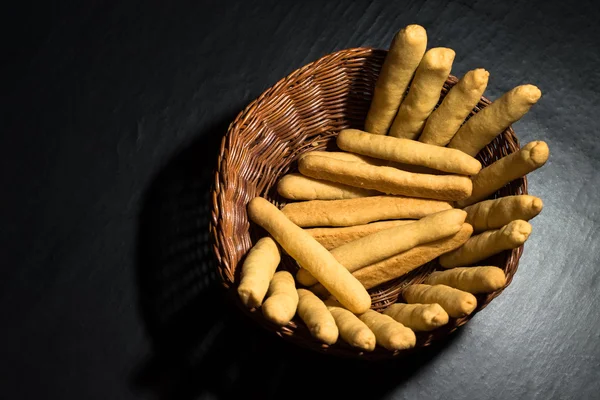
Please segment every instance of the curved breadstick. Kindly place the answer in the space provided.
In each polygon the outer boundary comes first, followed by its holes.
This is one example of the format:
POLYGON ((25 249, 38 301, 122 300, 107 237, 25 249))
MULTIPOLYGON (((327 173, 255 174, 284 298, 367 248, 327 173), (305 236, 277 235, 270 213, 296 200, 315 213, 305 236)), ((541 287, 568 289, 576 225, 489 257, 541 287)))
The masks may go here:
MULTIPOLYGON (((401 225, 366 236, 331 250, 331 254, 346 268, 352 272, 369 265, 380 261, 424 243, 428 243, 455 234, 461 229, 466 217, 466 212, 458 209, 451 209, 430 215, 410 224, 401 225)), ((301 267, 296 276, 297 281, 306 286, 314 285, 318 281, 305 269, 301 267)))
POLYGON ((423 166, 437 170, 466 175, 475 175, 481 170, 481 163, 474 158, 458 150, 425 144, 412 140, 379 135, 374 135, 354 129, 345 129, 340 132, 337 138, 337 144, 341 149, 385 160, 412 165, 423 166))
POLYGON ((371 299, 365 288, 353 277, 349 271, 336 261, 329 251, 328 251, 306 232, 292 222, 276 207, 263 198, 257 197, 250 201, 248 208, 248 214, 250 219, 268 231, 287 253, 311 273, 315 277, 337 298, 340 303, 353 312, 361 313, 370 308, 371 299))
POLYGON ((539 214, 543 207, 543 203, 541 199, 537 197, 528 195, 516 195, 503 197, 496 199, 483 201, 464 208, 467 213, 467 217, 466 222, 472 225, 475 232, 480 232, 492 229, 497 229, 507 224, 513 220, 519 219, 527 221, 533 218, 539 214))
POLYGON ((376 339, 374 333, 353 313, 341 307, 336 302, 329 300, 325 302, 338 327, 339 333, 343 340, 352 346, 368 351, 373 351, 376 345, 376 339))
POLYGON ((457 202, 457 205, 462 208, 484 199, 512 181, 529 173, 539 168, 545 164, 549 156, 549 150, 547 144, 542 141, 535 141, 529 143, 518 151, 504 157, 484 168, 476 175, 472 177, 473 185, 472 195, 466 199, 457 202))
POLYGON ((395 196, 381 196, 342 200, 322 201, 318 200, 286 204, 281 211, 293 222, 301 227, 324 226, 350 226, 363 224, 375 221, 391 219, 417 219, 436 212, 453 208, 448 202, 395 196))
POLYGON ((262 311, 265 318, 274 323, 282 326, 287 325, 296 313, 298 302, 298 297, 293 276, 288 271, 280 271, 275 273, 270 283, 267 298, 262 307, 262 311))
POLYGON ((410 25, 397 33, 393 40, 383 65, 374 90, 374 94, 365 124, 365 130, 371 133, 385 135, 391 125, 401 103, 407 88, 425 52, 427 41, 426 29, 418 25, 410 25))
POLYGON ((299 170, 304 175, 357 187, 376 190, 384 193, 442 200, 459 200, 471 196, 472 186, 471 180, 466 176, 452 175, 433 175, 409 173, 392 167, 378 166, 348 162, 317 156, 307 156, 299 161, 299 170))
POLYGON ((302 154, 298 159, 299 160, 307 156, 314 156, 316 155, 335 159, 344 161, 364 163, 377 166, 386 164, 386 161, 373 158, 356 154, 345 152, 314 151, 310 151, 302 154))
POLYGON ((269 237, 264 237, 257 242, 250 250, 242 266, 241 275, 241 280, 237 290, 242 302, 246 307, 251 308, 260 306, 268 290, 270 282, 280 261, 280 252, 276 243, 269 237))
POLYGON ((463 122, 480 100, 484 92, 488 82, 489 72, 484 69, 476 69, 466 73, 462 79, 448 91, 441 104, 428 118, 419 140, 421 142, 439 146, 446 146, 457 132, 463 122))
POLYGON ((430 304, 414 304, 396 303, 389 306, 383 313, 391 317, 414 331, 430 331, 435 329, 448 323, 449 317, 446 311, 438 303, 430 304))
POLYGON ((477 300, 472 294, 443 285, 433 285, 418 284, 411 285, 404 289, 403 296, 406 301, 411 304, 417 303, 424 304, 430 304, 437 303, 447 312, 450 317, 457 318, 467 316, 473 312, 477 305, 477 300))
MULTIPOLYGON (((442 254, 453 250, 461 246, 468 240, 472 233, 472 227, 468 224, 463 224, 461 230, 454 235, 449 237, 415 247, 409 250, 379 262, 353 272, 353 274, 363 285, 367 289, 375 287, 381 284, 404 275, 413 270, 433 260, 442 254)), ((329 296, 328 291, 321 285, 317 284, 309 289, 322 298, 329 296)))
POLYGON ((482 266, 478 267, 468 267, 456 268, 445 271, 435 271, 426 278, 425 283, 431 285, 441 284, 474 294, 487 293, 495 291, 503 287, 506 283, 506 278, 503 270, 497 267, 489 266, 482 266))
POLYGON ((519 220, 515 220, 497 230, 487 231, 471 237, 463 246, 440 257, 440 265, 445 268, 451 268, 473 264, 489 257, 502 251, 516 248, 522 245, 528 238, 532 229, 531 225, 525 221, 519 220))
POLYGON ((416 72, 408 93, 404 101, 401 105, 388 134, 391 136, 410 139, 416 139, 423 129, 426 120, 434 109, 440 98, 442 88, 450 73, 455 54, 454 50, 447 48, 432 48, 426 52, 416 72))
POLYGON ((336 323, 332 315, 324 303, 310 291, 303 289, 297 289, 299 300, 297 312, 300 317, 308 327, 312 336, 325 343, 331 345, 337 341, 339 333, 336 323))
POLYGON ((416 337, 413 331, 387 315, 382 314, 373 310, 369 310, 358 317, 375 333, 376 343, 389 350, 399 350, 408 349, 414 347, 416 343, 416 337))
POLYGON ((318 180, 295 173, 291 173, 281 178, 278 183, 277 190, 280 195, 288 199, 299 200, 326 200, 347 199, 370 196, 382 194, 376 191, 358 188, 332 182, 318 180))
POLYGON ((448 145, 448 147, 458 149, 472 156, 476 156, 481 150, 510 125, 524 116, 534 104, 538 101, 541 96, 541 92, 535 85, 523 85, 515 88, 508 92, 488 106, 484 108, 469 119, 458 131, 448 145))
POLYGON ((306 229, 307 234, 308 233, 327 249, 330 250, 352 241, 379 231, 414 222, 414 220, 393 220, 389 221, 383 221, 347 227, 335 228, 318 228, 306 229))

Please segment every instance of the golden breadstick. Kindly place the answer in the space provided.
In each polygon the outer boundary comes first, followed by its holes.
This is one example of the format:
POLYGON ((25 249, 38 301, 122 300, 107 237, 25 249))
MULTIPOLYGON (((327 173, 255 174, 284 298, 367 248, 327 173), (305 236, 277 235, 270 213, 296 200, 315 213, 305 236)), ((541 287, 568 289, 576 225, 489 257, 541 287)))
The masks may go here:
POLYGON ((306 232, 292 222, 275 206, 263 198, 257 197, 250 201, 248 208, 248 214, 250 219, 268 231, 287 253, 311 273, 315 277, 349 310, 356 313, 361 313, 370 308, 371 302, 370 296, 360 283, 353 277, 349 271, 336 261, 329 251, 328 251, 306 232))
POLYGON ((337 302, 330 300, 325 302, 331 314, 334 318, 339 331, 339 333, 343 340, 352 346, 368 351, 373 351, 376 345, 376 339, 374 334, 356 315, 340 306, 337 302))
MULTIPOLYGON (((429 243, 421 245, 387 259, 353 272, 353 275, 362 283, 365 288, 369 289, 399 277, 433 260, 442 254, 453 250, 461 246, 468 240, 472 233, 472 227, 468 224, 463 224, 461 230, 452 236, 429 243)), ((320 297, 325 298, 330 294, 322 285, 316 284, 309 289, 320 297)))
POLYGON ((385 165, 386 161, 373 158, 356 154, 345 152, 314 151, 310 151, 302 154, 299 158, 299 160, 307 156, 314 156, 316 155, 335 159, 344 161, 365 163, 378 166, 381 165, 385 165))
POLYGON ((390 221, 383 221, 366 224, 347 227, 335 228, 318 228, 306 229, 306 231, 327 249, 330 250, 352 241, 376 232, 398 226, 414 222, 414 220, 392 220, 390 221))
POLYGON ((370 196, 382 194, 376 191, 358 188, 332 182, 318 180, 295 173, 291 173, 281 178, 278 183, 277 189, 279 194, 287 199, 300 200, 324 200, 347 199, 370 196))
POLYGON ((242 266, 241 275, 241 280, 237 290, 241 300, 244 305, 249 308, 257 307, 261 305, 269 287, 270 282, 280 261, 280 252, 276 243, 269 237, 264 237, 258 241, 250 250, 242 266))
POLYGON ((373 310, 369 310, 358 317, 375 333, 376 343, 389 350, 397 350, 408 349, 414 347, 416 343, 416 337, 413 331, 390 317, 373 310))
MULTIPOLYGON (((422 244, 431 242, 455 234, 461 229, 466 217, 466 212, 458 209, 451 209, 432 214, 410 224, 402 225, 368 235, 331 250, 331 254, 346 268, 351 272, 393 256, 422 244)), ((317 280, 306 270, 302 268, 298 271, 296 278, 301 284, 308 286, 316 284, 317 280)))
POLYGON ((401 103, 407 88, 425 52, 427 41, 426 29, 418 25, 409 25, 397 33, 393 40, 383 65, 374 90, 374 94, 365 124, 365 130, 371 133, 385 135, 391 125, 401 103))
POLYGON ((337 160, 319 156, 306 157, 299 161, 299 169, 302 174, 311 177, 341 183, 352 186, 376 190, 384 193, 442 200, 458 200, 468 198, 472 191, 472 183, 468 177, 456 175, 433 175, 409 173, 392 167, 382 166, 374 166, 337 160))
POLYGON ((293 222, 302 227, 325 226, 353 226, 381 220, 394 219, 417 219, 436 212, 453 208, 448 202, 393 196, 376 196, 370 197, 342 200, 322 201, 318 200, 286 204, 281 211, 293 222))
POLYGON ((503 287, 506 283, 506 278, 503 270, 497 267, 491 266, 481 266, 479 267, 468 267, 456 268, 444 271, 438 271, 431 274, 426 278, 425 283, 431 285, 435 285, 440 284, 445 285, 474 294, 487 293, 495 291, 503 287))
POLYGON ((437 303, 447 312, 450 317, 455 318, 463 317, 472 313, 477 305, 477 300, 472 294, 443 285, 434 285, 416 284, 411 285, 404 289, 403 296, 407 303, 413 304, 417 303, 426 304, 430 304, 437 303))
POLYGON ((472 195, 466 199, 457 202, 457 205, 461 208, 482 200, 489 196, 510 182, 531 172, 543 166, 549 157, 549 150, 547 144, 542 141, 535 141, 529 143, 518 151, 504 157, 484 168, 476 175, 472 177, 473 185, 472 195))
POLYGON ((481 169, 481 163, 474 158, 458 150, 426 144, 412 140, 379 135, 374 135, 354 129, 346 129, 341 131, 337 138, 337 145, 344 150, 385 160, 412 165, 423 166, 437 170, 459 174, 470 175, 477 174, 481 169))
POLYGON ((336 323, 332 315, 323 302, 310 291, 303 289, 297 289, 299 300, 297 312, 300 317, 308 327, 312 336, 325 343, 331 345, 337 341, 339 333, 336 323))
POLYGON ((449 143, 460 127, 463 122, 480 100, 484 92, 488 82, 489 72, 484 69, 476 69, 466 73, 462 79, 450 89, 439 107, 429 116, 419 140, 421 142, 439 146, 445 146, 449 143))
POLYGON ((434 109, 440 98, 442 88, 450 73, 455 54, 454 50, 447 48, 432 48, 426 52, 416 72, 408 93, 404 101, 401 105, 388 134, 399 138, 416 139, 422 130, 428 117, 434 109))
POLYGON ((445 254, 440 257, 440 265, 445 268, 452 268, 476 263, 502 251, 516 248, 522 245, 528 238, 532 229, 531 225, 525 221, 520 220, 516 220, 509 223, 500 229, 496 230, 487 231, 477 235, 473 236, 468 240, 459 248, 445 254))
POLYGON ((541 96, 541 92, 535 85, 522 85, 511 90, 488 106, 484 108, 469 119, 458 131, 448 145, 448 147, 458 149, 472 156, 476 156, 479 152, 497 136, 509 126, 524 116, 534 104, 538 101, 541 96))
POLYGON ((430 304, 414 304, 396 303, 385 309, 383 313, 391 317, 414 331, 430 331, 435 329, 448 323, 449 317, 446 311, 438 303, 430 304))
POLYGON ((262 307, 262 311, 264 315, 269 321, 282 326, 290 322, 296 313, 299 300, 293 277, 288 271, 280 271, 275 273, 270 283, 267 298, 262 307))
POLYGON ((528 221, 538 215, 541 211, 543 207, 543 203, 541 199, 537 197, 528 195, 516 195, 503 197, 496 199, 483 201, 464 208, 467 213, 467 217, 466 222, 472 225, 475 232, 480 232, 492 229, 497 229, 507 224, 513 220, 519 219, 528 221))

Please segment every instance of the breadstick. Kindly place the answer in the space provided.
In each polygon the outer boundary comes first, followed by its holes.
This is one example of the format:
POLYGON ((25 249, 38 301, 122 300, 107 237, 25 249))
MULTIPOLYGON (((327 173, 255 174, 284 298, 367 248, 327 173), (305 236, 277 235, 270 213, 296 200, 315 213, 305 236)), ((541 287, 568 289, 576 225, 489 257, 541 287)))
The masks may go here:
POLYGON ((448 323, 449 317, 445 310, 438 303, 430 304, 414 304, 396 303, 385 309, 383 313, 391 317, 414 331, 430 331, 435 329, 448 323))
POLYGON ((457 205, 462 208, 484 199, 512 181, 529 173, 543 166, 549 157, 549 150, 547 144, 542 141, 535 141, 529 143, 518 151, 504 157, 484 168, 476 175, 472 177, 473 185, 472 195, 466 199, 457 202, 457 205))
POLYGON ((325 302, 338 327, 339 333, 343 340, 352 346, 368 351, 373 351, 376 345, 376 339, 374 334, 356 315, 340 306, 337 302, 330 300, 325 302))
POLYGON ((442 88, 449 75, 455 55, 454 50, 447 48, 432 48, 426 52, 416 72, 408 93, 404 101, 401 105, 390 129, 389 135, 400 138, 415 139, 418 137, 422 130, 428 117, 434 109, 440 98, 442 88))
POLYGON ((299 300, 297 312, 300 317, 308 327, 312 336, 325 343, 331 345, 337 341, 339 333, 336 323, 332 315, 323 302, 310 291, 303 289, 297 289, 299 300))
POLYGON ((374 221, 393 219, 417 219, 436 212, 453 208, 448 202, 393 196, 376 196, 371 197, 342 200, 322 201, 318 200, 286 204, 281 211, 293 222, 302 227, 325 226, 351 226, 365 224, 374 221))
MULTIPOLYGON (((332 254, 336 260, 351 272, 393 256, 422 244, 431 242, 455 234, 461 229, 466 217, 466 212, 458 209, 451 209, 430 215, 410 224, 401 225, 366 236, 331 250, 332 254)), ((308 286, 316 284, 317 280, 306 270, 302 268, 298 271, 296 278, 301 284, 308 286)))
POLYGON ((394 220, 390 221, 383 221, 366 224, 347 227, 335 228, 318 228, 306 229, 306 231, 328 250, 338 247, 344 244, 379 231, 414 222, 414 220, 394 220))
POLYGON ((411 285, 404 289, 403 296, 407 303, 413 304, 417 303, 426 304, 438 303, 448 314, 451 318, 460 318, 471 314, 477 306, 477 300, 472 294, 443 285, 434 285, 416 284, 411 285))
POLYGON ((489 72, 484 69, 476 69, 466 73, 462 79, 448 91, 441 104, 428 118, 419 140, 421 142, 439 146, 445 146, 449 143, 460 127, 463 122, 480 100, 484 92, 488 82, 489 72))
POLYGON ((279 194, 287 199, 300 200, 324 200, 347 199, 370 196, 382 194, 376 191, 358 188, 337 183, 318 180, 295 173, 291 173, 281 178, 278 183, 277 189, 279 194))
MULTIPOLYGON (((472 233, 472 227, 468 224, 463 224, 461 230, 452 236, 419 246, 389 258, 356 271, 352 273, 363 285, 367 290, 399 277, 433 260, 442 254, 453 250, 461 246, 468 240, 472 233)), ((324 298, 330 294, 322 285, 316 284, 309 289, 320 297, 324 298)))
POLYGON ((516 195, 503 197, 496 199, 483 201, 464 208, 467 213, 467 217, 466 222, 472 225, 475 232, 480 232, 492 229, 497 229, 507 224, 513 220, 519 219, 528 221, 538 215, 541 211, 543 207, 543 203, 541 199, 537 197, 528 195, 516 195))
POLYGON ((258 241, 250 250, 242 266, 241 275, 241 280, 237 290, 241 300, 244 305, 249 308, 254 308, 260 306, 268 290, 270 282, 280 261, 280 252, 275 241, 269 237, 264 237, 258 241))
POLYGON ((407 88, 425 52, 427 41, 426 29, 418 25, 409 25, 397 33, 393 40, 383 65, 374 90, 374 94, 365 124, 365 130, 371 133, 385 135, 391 125, 401 103, 407 88))
POLYGON ((365 163, 377 166, 386 164, 386 161, 373 158, 356 154, 345 152, 314 151, 310 151, 302 154, 299 158, 299 160, 307 156, 322 156, 344 161, 353 162, 365 163))
POLYGON ((456 268, 445 271, 440 271, 434 272, 426 278, 425 283, 431 285, 435 285, 440 284, 445 285, 467 292, 474 294, 487 293, 495 291, 503 287, 506 283, 506 278, 503 270, 497 267, 491 266, 482 266, 478 267, 468 267, 456 268))
POLYGON ((376 190, 384 193, 442 200, 458 200, 468 198, 472 191, 472 183, 468 177, 456 175, 431 175, 410 173, 395 168, 384 166, 377 166, 348 162, 317 156, 306 157, 299 161, 299 169, 302 174, 311 177, 341 183, 352 186, 376 190))
POLYGON ((534 104, 538 101, 541 96, 541 92, 535 85, 522 85, 511 90, 488 106, 484 108, 469 119, 458 131, 448 145, 448 147, 458 149, 474 157, 488 144, 497 136, 509 126, 524 116, 534 104))
POLYGON ((267 298, 262 307, 262 311, 264 315, 269 321, 282 326, 287 325, 296 313, 299 299, 297 293, 293 276, 288 271, 280 271, 275 273, 270 283, 267 298))
POLYGON ((445 268, 451 268, 473 264, 489 257, 502 251, 516 248, 522 245, 528 238, 532 229, 531 225, 525 221, 521 220, 516 220, 509 223, 500 229, 496 230, 487 231, 472 237, 461 247, 445 254, 440 257, 440 265, 445 268))
POLYGON ((379 135, 374 135, 354 129, 346 129, 341 131, 337 138, 337 144, 341 149, 352 152, 394 162, 427 167, 437 170, 466 175, 475 175, 481 170, 481 163, 474 158, 458 150, 426 144, 412 140, 379 135))
POLYGON ((287 253, 311 273, 315 277, 349 310, 356 313, 361 313, 370 308, 371 299, 368 293, 350 272, 340 264, 335 259, 329 252, 305 231, 293 223, 276 207, 263 198, 257 197, 250 201, 248 208, 248 214, 250 219, 268 231, 287 253))
POLYGON ((369 310, 358 317, 375 333, 376 343, 389 350, 399 350, 408 349, 414 347, 416 343, 416 337, 413 331, 395 320, 389 316, 385 315, 373 310, 369 310))

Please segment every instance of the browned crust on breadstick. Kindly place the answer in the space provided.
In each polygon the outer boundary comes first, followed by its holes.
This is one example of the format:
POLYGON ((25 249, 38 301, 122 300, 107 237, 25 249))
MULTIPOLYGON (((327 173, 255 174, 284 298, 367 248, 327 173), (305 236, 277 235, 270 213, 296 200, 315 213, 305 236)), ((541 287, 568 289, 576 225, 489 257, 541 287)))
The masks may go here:
POLYGON ((414 220, 393 220, 389 221, 383 221, 347 227, 335 228, 317 228, 307 229, 305 230, 327 249, 330 250, 352 241, 356 240, 360 238, 383 230, 410 223, 415 222, 414 220))
POLYGON ((449 90, 439 107, 430 115, 420 136, 418 141, 438 146, 445 146, 449 143, 473 108, 478 104, 484 92, 488 82, 489 72, 484 69, 476 69, 466 73, 462 79, 449 90))
POLYGON ((445 285, 474 294, 489 293, 500 289, 505 286, 506 282, 505 274, 503 270, 494 266, 480 266, 476 267, 461 267, 443 271, 438 271, 434 272, 427 277, 424 283, 432 285, 441 284, 445 285))
POLYGON ((470 293, 466 292, 443 285, 433 285, 418 284, 414 285, 410 285, 404 289, 403 296, 407 303, 413 304, 414 303, 427 304, 438 303, 447 312, 450 317, 459 318, 469 315, 473 312, 477 305, 477 299, 470 293))
POLYGON ((482 233, 471 237, 463 246, 440 257, 440 265, 445 268, 451 268, 469 265, 476 263, 502 251, 516 248, 525 243, 531 233, 532 229, 531 225, 525 221, 519 220, 514 220, 500 229, 488 231, 482 233))
POLYGON ((488 106, 484 108, 468 120, 458 131, 448 145, 448 147, 458 149, 472 156, 476 156, 481 150, 510 125, 524 116, 534 104, 538 101, 541 96, 541 91, 535 85, 522 85, 511 90, 488 106))
POLYGON ((341 149, 359 154, 395 162, 426 167, 436 170, 465 175, 475 175, 481 170, 481 163, 474 158, 458 150, 426 144, 412 140, 379 135, 374 135, 355 129, 346 129, 341 131, 337 138, 337 144, 341 149))
POLYGON ((326 200, 347 199, 370 196, 382 194, 376 191, 358 188, 345 185, 334 182, 324 181, 304 176, 297 173, 292 173, 282 177, 278 182, 277 186, 277 190, 280 195, 288 199, 297 200, 326 200))
MULTIPOLYGON (((413 270, 433 260, 443 254, 453 250, 461 246, 468 240, 472 233, 472 227, 465 223, 459 232, 452 236, 415 247, 409 250, 372 265, 363 268, 352 273, 363 285, 367 290, 404 275, 413 270)), ((325 297, 329 294, 323 286, 318 284, 309 288, 320 297, 325 297)))
MULTIPOLYGON (((395 227, 366 236, 331 250, 331 254, 345 267, 352 272, 363 267, 393 256, 424 243, 428 243, 454 234, 460 230, 466 218, 466 212, 458 209, 452 209, 439 212, 425 217, 414 223, 395 227)), ((306 286, 314 285, 318 282, 306 269, 300 269, 296 276, 297 281, 306 286)))
POLYGON ((461 208, 483 200, 510 182, 531 172, 539 168, 545 164, 549 156, 549 149, 546 143, 542 141, 535 141, 529 143, 519 150, 502 158, 481 170, 478 174, 472 177, 473 184, 473 188, 471 196, 457 202, 457 206, 461 208))
POLYGON ((373 310, 369 310, 358 317, 364 322, 375 334, 377 344, 389 350, 399 350, 408 349, 414 347, 416 343, 416 337, 413 331, 395 320, 389 316, 385 315, 373 310))
POLYGON ((481 232, 486 230, 497 229, 507 224, 513 220, 519 219, 527 221, 535 217, 542 211, 543 203, 541 199, 537 197, 528 195, 516 195, 503 197, 496 199, 479 202, 463 209, 468 213, 466 222, 471 224, 476 232, 481 232))
POLYGON ((426 52, 416 72, 408 93, 404 101, 400 106, 399 110, 389 131, 390 136, 412 139, 416 139, 422 131, 426 121, 438 102, 441 94, 441 90, 450 73, 455 54, 454 50, 447 48, 432 48, 426 52))
POLYGON ((299 161, 299 170, 304 175, 319 179, 327 180, 352 186, 375 190, 389 194, 444 200, 460 200, 469 197, 472 191, 472 183, 468 177, 456 175, 432 175, 411 173, 390 167, 382 166, 375 166, 330 159, 318 156, 308 156, 299 161))
POLYGON ((386 161, 353 153, 343 152, 317 151, 312 151, 310 152, 304 153, 300 156, 298 160, 299 160, 307 156, 314 156, 316 155, 335 159, 344 161, 364 163, 377 166, 386 165, 386 161))
POLYGON ((283 207, 282 212, 293 222, 302 227, 327 226, 350 226, 364 224, 374 221, 394 219, 418 219, 433 213, 453 208, 448 202, 397 196, 383 196, 377 196, 344 200, 338 200, 324 201, 318 200, 294 203, 290 203, 283 207))
POLYGON ((358 313, 365 312, 371 306, 371 298, 367 292, 351 273, 334 258, 328 251, 306 232, 292 222, 276 207, 263 198, 255 197, 248 205, 248 214, 249 218, 269 232, 285 251, 305 268, 315 277, 349 310, 358 313))
POLYGON ((449 317, 446 311, 437 303, 431 304, 416 304, 396 303, 389 306, 383 313, 393 318, 414 331, 430 331, 446 324, 449 322, 449 317))
POLYGON ((397 33, 392 42, 375 86, 373 98, 365 123, 365 130, 371 133, 385 135, 397 113, 407 88, 426 50, 427 38, 425 29, 418 25, 409 25, 397 33))

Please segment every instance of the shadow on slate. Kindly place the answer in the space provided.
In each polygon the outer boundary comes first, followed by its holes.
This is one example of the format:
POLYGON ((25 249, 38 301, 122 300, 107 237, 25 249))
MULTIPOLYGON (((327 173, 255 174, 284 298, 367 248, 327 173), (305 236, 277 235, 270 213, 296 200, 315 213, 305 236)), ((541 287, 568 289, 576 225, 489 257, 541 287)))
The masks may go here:
POLYGON ((354 397, 358 394, 367 395, 369 399, 380 397, 398 386, 439 353, 446 343, 441 343, 401 359, 373 364, 362 361, 337 359, 296 347, 265 331, 232 305, 216 271, 216 260, 212 252, 208 228, 210 216, 210 195, 220 142, 232 117, 201 133, 196 141, 175 157, 155 178, 144 196, 138 227, 136 269, 140 312, 152 345, 152 355, 132 372, 131 379, 135 390, 149 393, 149 397, 163 399, 192 399, 204 396, 215 398, 296 398, 330 396, 334 398, 354 397))

